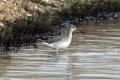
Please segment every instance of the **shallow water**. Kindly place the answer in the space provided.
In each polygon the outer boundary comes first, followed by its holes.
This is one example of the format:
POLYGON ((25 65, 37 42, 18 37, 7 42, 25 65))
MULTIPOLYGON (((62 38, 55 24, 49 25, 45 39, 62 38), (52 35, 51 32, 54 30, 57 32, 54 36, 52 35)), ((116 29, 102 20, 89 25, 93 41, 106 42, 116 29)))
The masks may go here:
POLYGON ((74 33, 73 38, 73 40, 69 48, 66 49, 59 52, 59 54, 56 54, 55 50, 53 50, 50 48, 42 46, 38 46, 41 48, 33 49, 23 49, 17 53, 5 54, 0 54, 0 80, 120 80, 120 24, 120 20, 112 20, 108 21, 104 21, 99 23, 92 23, 84 24, 80 25, 86 27, 86 33, 74 33))

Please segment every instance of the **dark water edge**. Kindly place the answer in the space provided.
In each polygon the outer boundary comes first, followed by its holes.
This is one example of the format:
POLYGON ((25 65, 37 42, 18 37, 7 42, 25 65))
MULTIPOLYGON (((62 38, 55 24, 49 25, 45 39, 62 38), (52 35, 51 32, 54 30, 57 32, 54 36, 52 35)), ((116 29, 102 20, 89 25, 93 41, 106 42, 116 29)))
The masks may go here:
MULTIPOLYGON (((76 19, 70 20, 66 20, 63 22, 57 25, 55 25, 51 28, 52 27, 44 28, 33 28, 29 26, 29 28, 26 26, 23 30, 23 27, 20 31, 18 27, 15 28, 15 26, 12 32, 12 36, 10 38, 8 35, 8 39, 0 40, 1 41, 0 46, 0 52, 12 51, 16 51, 19 50, 20 47, 23 47, 28 48, 32 46, 34 47, 32 48, 36 48, 37 47, 36 44, 37 40, 40 39, 46 39, 50 37, 53 37, 60 34, 61 32, 62 31, 67 29, 68 27, 69 29, 69 25, 72 24, 76 25, 76 27, 79 26, 79 28, 81 23, 86 24, 88 22, 96 23, 104 20, 108 20, 119 19, 120 15, 120 12, 115 12, 117 13, 111 13, 103 15, 107 17, 106 19, 102 17, 98 18, 93 16, 88 16, 84 19, 74 18, 76 19)), ((84 32, 82 29, 80 32, 84 32)), ((101 15, 100 13, 98 16, 101 15)), ((13 25, 12 23, 11 25, 13 25)))
POLYGON ((46 39, 45 36, 54 36, 60 34, 61 30, 65 29, 66 27, 70 27, 67 25, 71 24, 78 25, 82 22, 84 23, 89 22, 98 22, 102 20, 108 20, 120 18, 120 9, 119 2, 106 1, 102 0, 100 1, 98 1, 94 2, 94 1, 89 4, 83 4, 76 2, 74 2, 71 6, 67 8, 63 8, 60 12, 56 11, 56 13, 51 15, 49 12, 48 12, 44 14, 40 14, 40 12, 38 11, 33 12, 34 15, 31 17, 25 17, 18 19, 14 21, 10 21, 4 20, 2 21, 5 25, 3 29, 0 30, 0 51, 5 52, 3 51, 8 51, 12 48, 13 50, 17 50, 21 47, 30 47, 32 44, 35 48, 36 47, 35 43, 36 43, 38 39, 46 39), (48 19, 51 21, 46 21, 48 19), (62 24, 65 23, 65 25, 62 24))
MULTIPOLYGON (((34 28, 33 26, 27 26, 23 28, 19 29, 18 25, 17 27, 13 25, 15 23, 11 24, 12 26, 11 25, 12 29, 12 33, 8 33, 10 32, 6 33, 9 34, 8 37, 0 40, 1 41, 0 46, 0 52, 12 51, 16 51, 19 50, 20 47, 23 47, 28 48, 32 46, 34 47, 32 48, 36 48, 37 47, 36 44, 37 40, 40 39, 47 39, 51 37, 53 37, 57 35, 61 34, 62 31, 67 30, 67 27, 68 29, 70 24, 74 24, 76 27, 80 27, 81 22, 82 23, 85 24, 89 22, 96 23, 104 20, 108 20, 119 19, 120 15, 120 12, 115 12, 117 13, 112 12, 114 13, 104 14, 104 16, 103 18, 102 13, 101 15, 100 13, 98 16, 102 16, 102 17, 87 16, 83 19, 81 18, 77 18, 77 17, 71 20, 66 20, 68 19, 63 20, 63 22, 57 25, 53 25, 52 27, 42 28, 44 27, 36 27, 34 28), (106 17, 108 18, 104 18, 105 17, 106 17)), ((81 31, 81 33, 85 31, 81 30, 80 33, 81 31)), ((34 24, 37 26, 39 25, 34 24)), ((27 24, 29 25, 29 23, 27 24)), ((20 26, 21 28, 21 25, 20 26)))

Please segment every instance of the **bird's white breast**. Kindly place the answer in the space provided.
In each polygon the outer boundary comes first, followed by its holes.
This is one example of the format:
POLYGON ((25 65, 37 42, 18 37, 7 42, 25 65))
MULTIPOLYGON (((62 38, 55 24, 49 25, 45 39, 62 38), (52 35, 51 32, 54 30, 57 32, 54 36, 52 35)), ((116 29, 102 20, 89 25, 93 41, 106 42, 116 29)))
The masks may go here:
POLYGON ((67 48, 70 44, 71 41, 64 41, 64 42, 51 45, 55 48, 67 48))

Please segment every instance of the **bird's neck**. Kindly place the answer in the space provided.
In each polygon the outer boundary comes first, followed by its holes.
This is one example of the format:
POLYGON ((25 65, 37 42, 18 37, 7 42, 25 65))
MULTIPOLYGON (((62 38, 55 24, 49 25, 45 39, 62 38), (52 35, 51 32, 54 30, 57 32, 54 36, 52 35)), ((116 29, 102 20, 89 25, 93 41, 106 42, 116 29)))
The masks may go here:
POLYGON ((68 39, 71 40, 72 36, 72 32, 74 32, 70 30, 67 35, 68 35, 68 39))

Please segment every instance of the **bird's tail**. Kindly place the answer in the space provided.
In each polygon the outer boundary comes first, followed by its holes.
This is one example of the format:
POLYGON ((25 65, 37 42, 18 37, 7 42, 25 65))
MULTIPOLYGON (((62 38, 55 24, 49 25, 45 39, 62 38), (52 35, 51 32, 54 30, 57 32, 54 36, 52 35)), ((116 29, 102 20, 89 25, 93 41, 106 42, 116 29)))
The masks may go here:
POLYGON ((43 44, 47 46, 52 47, 52 45, 48 43, 44 42, 40 42, 43 44))
POLYGON ((50 43, 42 42, 41 43, 48 46, 49 44, 50 43))
POLYGON ((52 44, 50 44, 46 42, 43 41, 45 40, 38 39, 38 42, 43 45, 47 46, 52 47, 52 44))

